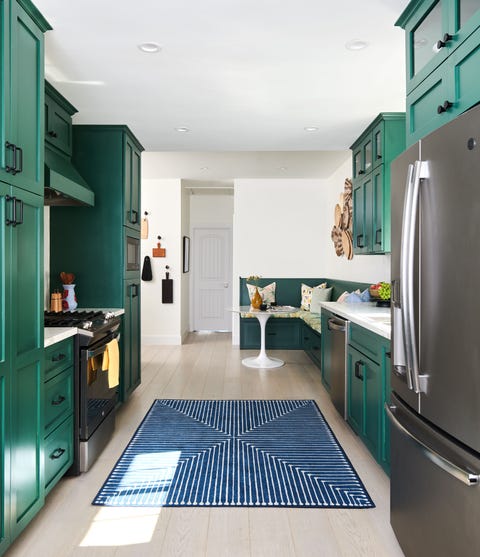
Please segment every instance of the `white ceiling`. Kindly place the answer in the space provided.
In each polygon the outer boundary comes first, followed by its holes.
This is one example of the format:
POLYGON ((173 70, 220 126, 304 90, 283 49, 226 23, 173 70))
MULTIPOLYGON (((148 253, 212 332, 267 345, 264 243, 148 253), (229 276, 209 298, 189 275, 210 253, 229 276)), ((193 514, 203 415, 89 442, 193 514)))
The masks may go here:
POLYGON ((79 110, 75 123, 104 123, 127 124, 148 151, 313 151, 346 149, 380 111, 403 111, 405 107, 404 32, 393 24, 407 4, 407 0, 182 0, 81 0, 33 0, 54 29, 46 34, 46 78, 79 110), (157 54, 143 54, 136 46, 143 42, 157 42, 163 49, 157 54), (348 51, 344 44, 354 38, 370 43, 366 50, 348 51), (316 133, 303 131, 308 126, 318 126, 316 133), (174 128, 183 126, 191 130, 180 134, 174 128))

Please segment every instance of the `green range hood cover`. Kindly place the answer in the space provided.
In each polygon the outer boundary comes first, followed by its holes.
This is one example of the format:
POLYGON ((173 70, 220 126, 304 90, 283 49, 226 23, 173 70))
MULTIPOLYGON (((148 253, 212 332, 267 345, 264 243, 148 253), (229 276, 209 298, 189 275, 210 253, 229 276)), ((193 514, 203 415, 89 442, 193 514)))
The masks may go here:
POLYGON ((94 206, 94 193, 87 184, 68 158, 56 153, 47 147, 45 150, 45 205, 62 205, 66 206, 79 205, 94 206))

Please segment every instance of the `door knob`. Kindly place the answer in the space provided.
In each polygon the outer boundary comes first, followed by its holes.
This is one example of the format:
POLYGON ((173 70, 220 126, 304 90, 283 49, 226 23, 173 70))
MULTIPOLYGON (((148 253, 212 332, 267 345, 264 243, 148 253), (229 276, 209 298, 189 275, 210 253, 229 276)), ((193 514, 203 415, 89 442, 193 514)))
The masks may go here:
POLYGON ((229 287, 229 283, 227 282, 226 282, 223 284, 224 288, 228 288, 229 287))

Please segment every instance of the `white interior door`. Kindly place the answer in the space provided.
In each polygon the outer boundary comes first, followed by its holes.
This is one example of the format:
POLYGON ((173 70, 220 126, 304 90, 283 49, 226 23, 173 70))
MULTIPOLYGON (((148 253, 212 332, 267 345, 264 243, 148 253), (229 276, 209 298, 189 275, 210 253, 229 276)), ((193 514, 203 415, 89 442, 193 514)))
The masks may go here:
POLYGON ((193 330, 231 331, 232 315, 228 310, 232 305, 232 229, 228 227, 202 228, 193 229, 192 269, 193 273, 193 330))

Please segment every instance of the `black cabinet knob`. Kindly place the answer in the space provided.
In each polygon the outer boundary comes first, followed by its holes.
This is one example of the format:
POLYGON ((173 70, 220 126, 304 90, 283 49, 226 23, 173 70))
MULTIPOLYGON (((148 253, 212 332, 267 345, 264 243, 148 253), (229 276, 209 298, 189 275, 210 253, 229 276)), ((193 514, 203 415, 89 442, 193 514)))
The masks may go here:
POLYGON ((451 40, 452 40, 453 36, 447 33, 445 33, 442 40, 437 41, 437 49, 440 49, 446 46, 447 43, 451 40))
POLYGON ((47 132, 50 137, 55 138, 57 137, 57 133, 54 131, 52 130, 50 130, 47 132))
POLYGON ((444 105, 439 105, 437 108, 437 113, 440 114, 447 111, 449 109, 453 106, 453 103, 447 100, 442 104, 444 105))
POLYGON ((358 173, 358 175, 362 175, 366 173, 365 172, 364 170, 359 170, 358 173))

